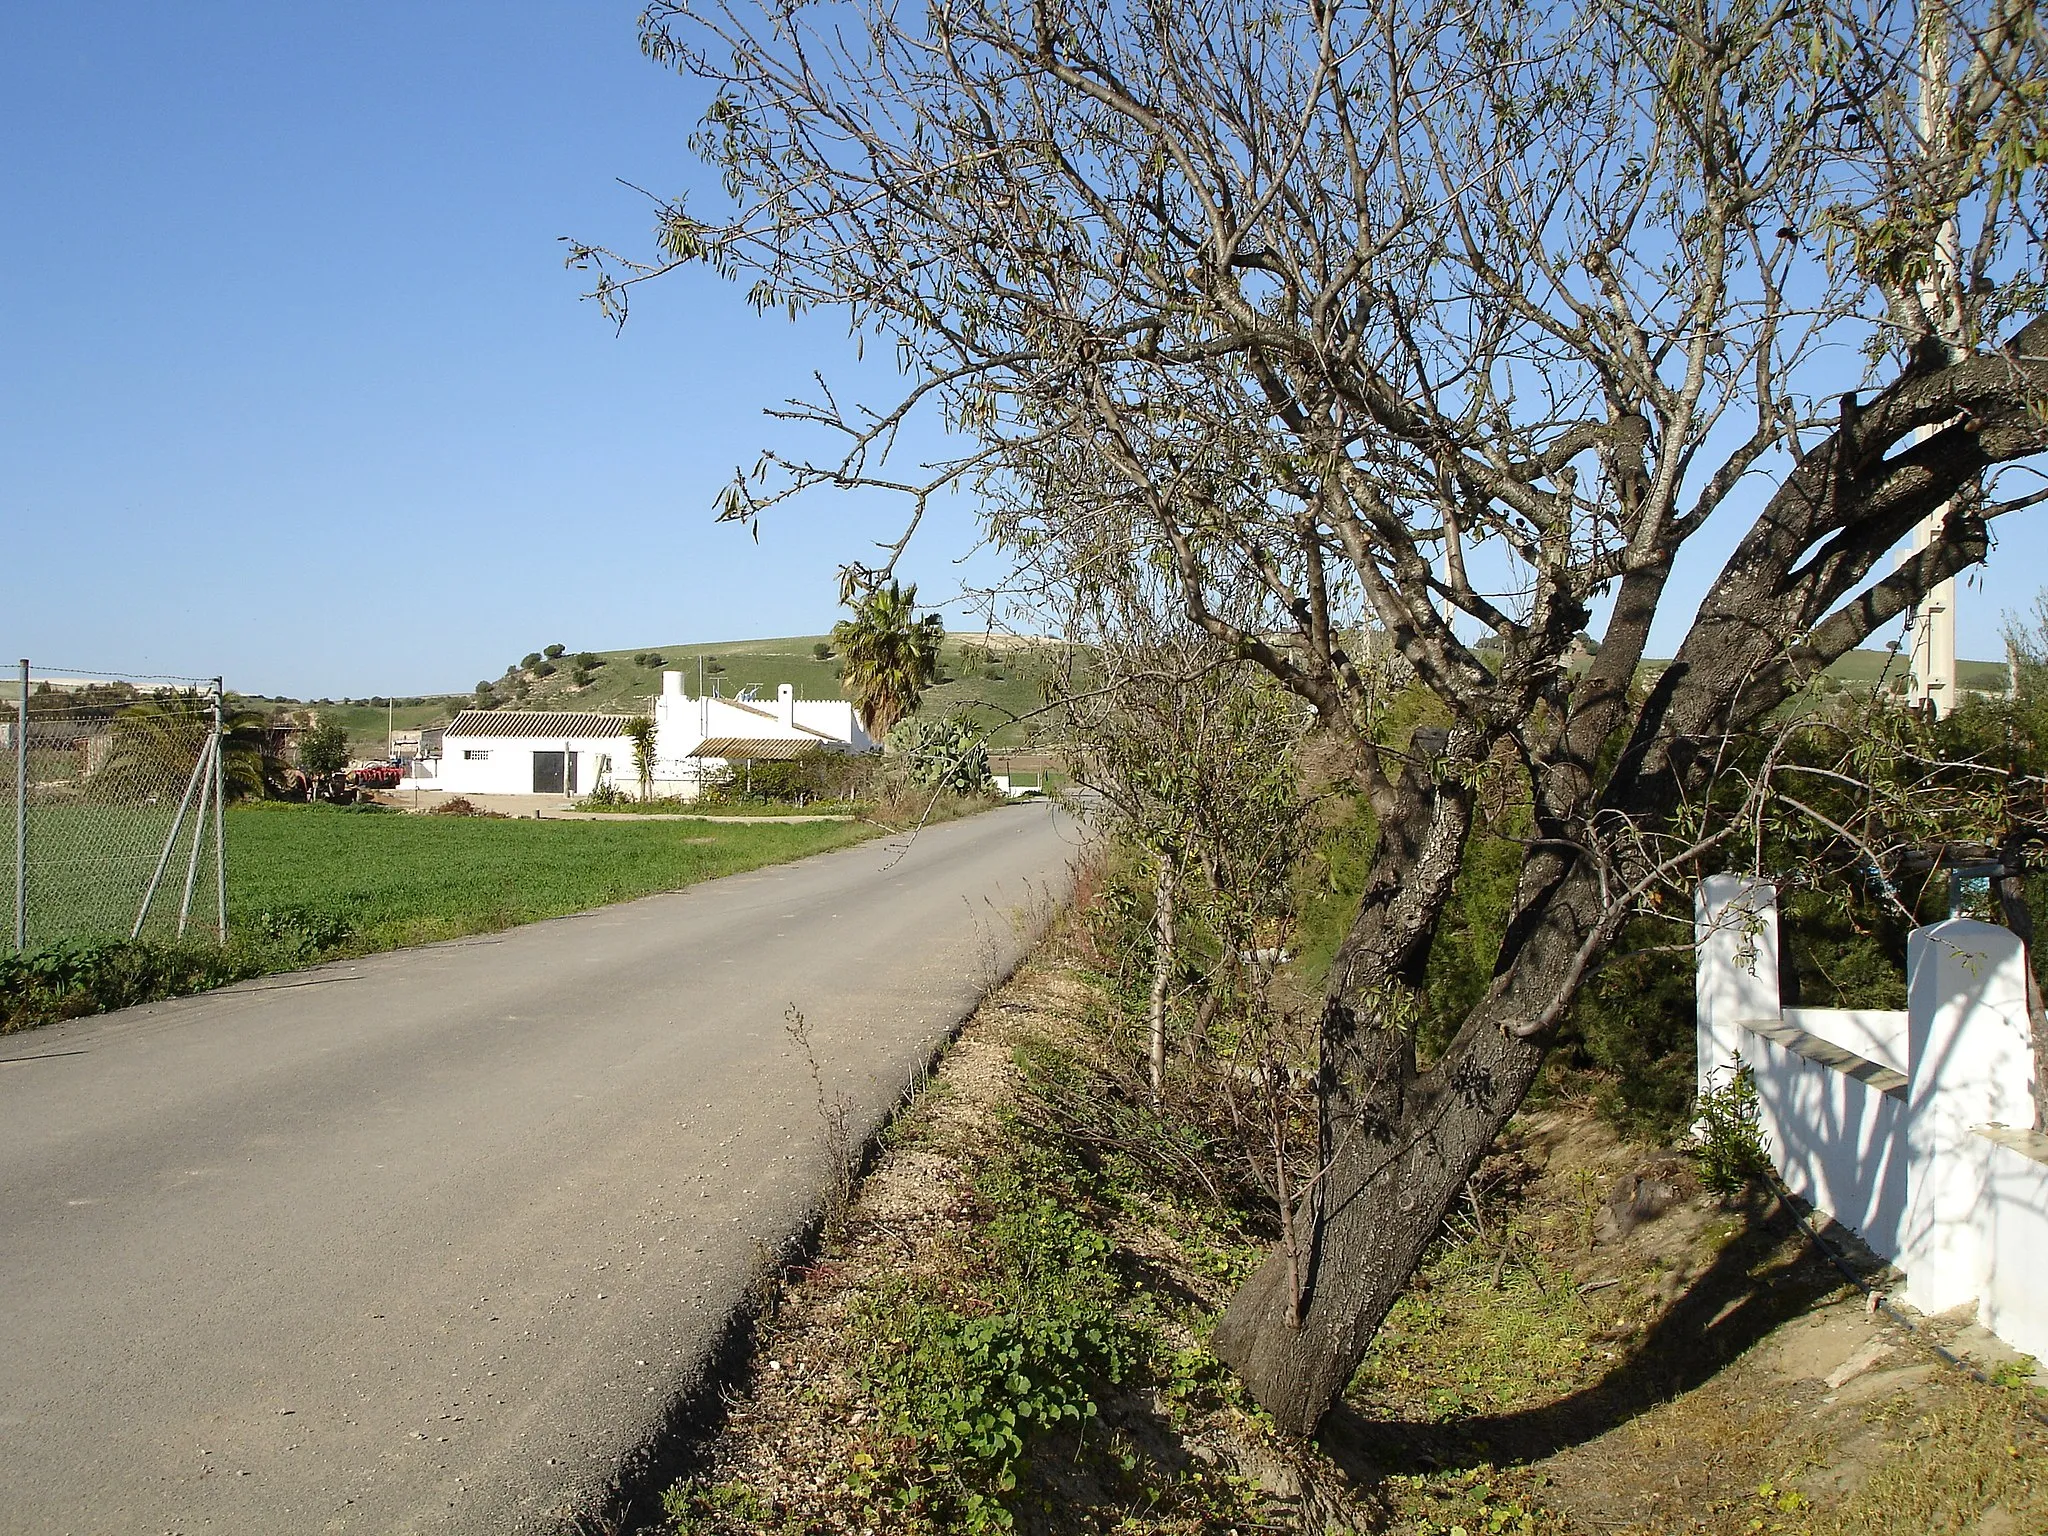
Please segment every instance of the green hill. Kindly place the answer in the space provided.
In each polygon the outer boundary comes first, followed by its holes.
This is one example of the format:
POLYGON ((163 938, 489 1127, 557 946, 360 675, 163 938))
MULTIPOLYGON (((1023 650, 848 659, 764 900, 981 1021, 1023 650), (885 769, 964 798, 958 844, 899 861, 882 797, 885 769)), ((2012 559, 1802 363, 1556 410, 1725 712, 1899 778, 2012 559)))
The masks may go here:
MULTIPOLYGON (((660 690, 663 670, 683 672, 687 694, 716 690, 728 698, 751 686, 770 697, 779 684, 791 683, 801 698, 842 697, 837 657, 817 653, 830 645, 827 636, 811 635, 651 647, 647 650, 590 652, 600 664, 587 670, 588 682, 577 683, 576 652, 566 652, 546 677, 523 665, 510 668, 494 690, 503 705, 524 708, 636 711, 646 707, 660 690)), ((995 746, 1023 746, 1040 737, 1035 722, 1011 723, 1011 718, 1039 708, 1060 648, 1047 642, 968 634, 947 637, 941 651, 941 681, 927 692, 922 709, 942 714, 964 711, 997 730, 995 746)))
MULTIPOLYGON (((632 713, 646 710, 660 690, 663 670, 681 671, 691 697, 702 687, 732 698, 750 685, 769 697, 781 683, 791 683, 801 698, 840 698, 839 661, 816 653, 829 639, 814 635, 665 646, 634 651, 566 652, 543 669, 515 663, 491 683, 499 707, 632 713), (578 659, 587 654, 597 665, 581 668, 578 659)), ((949 635, 941 650, 941 681, 927 692, 923 708, 940 714, 965 711, 995 732, 991 742, 997 749, 1025 747, 1044 739, 1040 721, 1014 723, 1013 718, 1039 708, 1060 648, 1044 641, 949 635)), ((233 695, 247 707, 305 709, 341 723, 349 732, 352 757, 377 758, 386 752, 387 713, 383 699, 306 700, 233 695)), ((477 702, 474 693, 399 698, 388 714, 396 730, 448 723, 456 712, 477 702)))
MULTIPOLYGON (((692 697, 703 687, 732 697, 751 685, 770 697, 780 683, 791 683, 802 698, 841 697, 838 660, 816 654, 829 638, 812 635, 661 646, 636 651, 564 652, 547 675, 516 662, 492 682, 500 707, 586 710, 631 713, 647 709, 660 690, 663 670, 679 670, 692 697), (586 682, 577 682, 579 655, 595 657, 586 682)), ((966 634, 948 636, 942 649, 942 682, 928 691, 923 709, 940 714, 963 711, 994 731, 990 742, 998 751, 1028 748, 1051 739, 1048 720, 1013 721, 1043 706, 1046 684, 1062 652, 1057 642, 966 634)), ((288 700, 245 696, 249 705, 310 708, 348 728, 354 757, 380 757, 386 752, 386 711, 382 700, 288 700)), ((474 694, 462 693, 397 700, 390 721, 398 729, 447 723, 459 709, 475 704, 474 694)), ((1883 650, 1854 650, 1827 672, 1846 687, 1870 687, 1886 672, 1902 677, 1903 663, 1883 650)), ((1966 691, 2004 692, 2007 677, 2004 663, 1963 660, 1958 663, 1959 682, 1966 691)), ((1651 677, 1670 663, 1657 659, 1642 666, 1651 677)))
MULTIPOLYGON (((1884 679, 1890 683, 1891 691, 1902 692, 1909 667, 1908 659, 1883 649, 1857 649, 1846 654, 1826 669, 1825 676, 1847 688, 1871 688, 1884 679)), ((1957 683, 1965 693, 2004 694, 2008 685, 2008 668, 2003 662, 1957 659, 1957 683)), ((1654 678, 1672 663, 1667 659, 1644 660, 1640 670, 1643 679, 1654 678)))

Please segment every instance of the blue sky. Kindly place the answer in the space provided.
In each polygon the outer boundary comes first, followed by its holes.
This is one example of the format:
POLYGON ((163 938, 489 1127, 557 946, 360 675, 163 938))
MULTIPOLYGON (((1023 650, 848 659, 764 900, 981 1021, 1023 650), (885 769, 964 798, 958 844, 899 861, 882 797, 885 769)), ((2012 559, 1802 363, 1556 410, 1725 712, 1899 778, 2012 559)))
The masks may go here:
MULTIPOLYGON (((639 56, 632 3, 458 2, 302 7, 216 3, 158 7, 12 6, 0 26, 5 204, 12 227, 0 276, 0 522, 6 525, 0 652, 64 667, 223 674, 244 690, 319 696, 462 689, 544 642, 602 648, 817 631, 834 619, 834 569, 887 527, 888 513, 827 497, 777 515, 752 539, 710 521, 714 491, 769 438, 760 408, 806 388, 812 368, 851 369, 841 326, 756 317, 736 290, 696 273, 659 284, 616 336, 563 267, 563 234, 646 249, 649 209, 617 179, 671 191, 704 176, 685 148, 701 93, 639 56)), ((956 502, 905 570, 930 596, 957 589, 972 530, 956 502)))
MULTIPOLYGON (((11 6, 0 21, 1 194, 11 226, 0 265, 0 653, 67 668, 222 674, 245 691, 337 696, 463 689, 547 641, 598 649, 818 631, 834 619, 833 571, 888 528, 891 511, 824 495, 765 522, 759 543, 710 521, 717 486, 773 436, 760 408, 806 389, 813 368, 839 379, 857 373, 839 323, 756 317, 737 290, 693 272, 648 289, 622 335, 601 321, 562 262, 563 234, 645 250, 650 212, 620 179, 666 193, 712 182, 684 147, 703 96, 638 55, 634 4, 445 0, 314 8, 208 2, 161 7, 11 6)), ((1960 614, 1963 654, 1997 656, 2000 610, 2025 607, 2048 574, 2048 537, 2016 526, 1960 614)), ((965 504, 950 502, 928 526, 904 572, 932 597, 993 573, 986 561, 959 566, 974 539, 965 504)))

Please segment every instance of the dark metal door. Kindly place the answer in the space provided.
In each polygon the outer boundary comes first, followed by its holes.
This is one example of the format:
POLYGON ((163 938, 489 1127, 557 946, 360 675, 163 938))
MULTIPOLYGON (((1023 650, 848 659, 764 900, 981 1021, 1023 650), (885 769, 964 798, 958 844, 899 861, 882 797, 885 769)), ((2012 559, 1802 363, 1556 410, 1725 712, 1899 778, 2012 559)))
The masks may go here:
POLYGON ((533 756, 533 792, 537 794, 559 794, 565 791, 565 753, 561 751, 534 751, 533 756))

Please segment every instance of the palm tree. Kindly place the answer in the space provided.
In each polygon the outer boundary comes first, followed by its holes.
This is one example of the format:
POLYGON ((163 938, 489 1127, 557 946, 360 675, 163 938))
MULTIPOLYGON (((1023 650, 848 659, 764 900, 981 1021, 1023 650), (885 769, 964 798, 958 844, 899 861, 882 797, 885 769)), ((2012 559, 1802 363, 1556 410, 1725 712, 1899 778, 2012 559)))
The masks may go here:
POLYGON ((832 646, 840 653, 842 689, 853 702, 869 735, 878 739, 918 707, 923 691, 938 677, 940 645, 945 633, 938 614, 915 618, 916 585, 904 589, 893 579, 886 587, 876 586, 855 605, 852 619, 836 623, 831 635, 832 646))
POLYGON ((656 764, 657 731, 656 721, 645 715, 638 715, 628 721, 623 731, 632 743, 635 769, 642 801, 650 799, 656 764))
MULTIPOLYGON (((139 793, 174 792, 182 786, 213 723, 212 697, 194 690, 165 690, 120 712, 113 720, 111 749, 94 782, 102 792, 139 793)), ((256 711, 229 708, 223 711, 222 778, 228 800, 262 796, 278 773, 266 718, 256 711)))

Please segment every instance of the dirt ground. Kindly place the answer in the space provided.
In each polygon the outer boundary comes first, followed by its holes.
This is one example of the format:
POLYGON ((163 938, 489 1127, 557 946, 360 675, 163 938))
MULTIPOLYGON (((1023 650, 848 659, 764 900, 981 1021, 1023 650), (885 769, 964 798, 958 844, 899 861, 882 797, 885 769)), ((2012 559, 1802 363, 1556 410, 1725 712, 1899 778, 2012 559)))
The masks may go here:
MULTIPOLYGON (((1441 1244, 1312 1447, 1286 1443, 1205 1351, 1207 1322, 1260 1252, 1245 1230, 1108 1159, 1100 1209, 1129 1285, 1120 1306, 1141 1319, 1148 1361, 1097 1392, 1097 1415, 1039 1438, 986 1529, 1125 1533, 1278 1530, 1441 1536, 1546 1536, 1617 1531, 1649 1536, 2048 1535, 2048 1398, 2026 1362, 1962 1317, 1923 1320, 1917 1335, 1877 1312, 1766 1192, 1730 1204, 1701 1191, 1687 1158, 1622 1142, 1584 1105, 1557 1104, 1521 1119, 1473 1181, 1441 1244), (1976 1363, 1989 1384, 1938 1358, 1930 1340, 1976 1363)), ((986 1215, 973 1196, 975 1173, 1020 1121, 1048 1122, 1021 1064, 1049 1041, 1081 1058, 1093 1049, 1086 978, 1048 953, 990 998, 891 1132, 816 1261, 786 1279, 758 1330, 756 1355, 670 1502, 672 1529, 709 1533, 958 1529, 914 1498, 884 1499, 877 1469, 904 1455, 901 1430, 877 1407, 875 1305, 906 1282, 958 1272, 986 1215)), ((1890 1277, 1834 1233, 1852 1267, 1880 1289, 1890 1277)))

